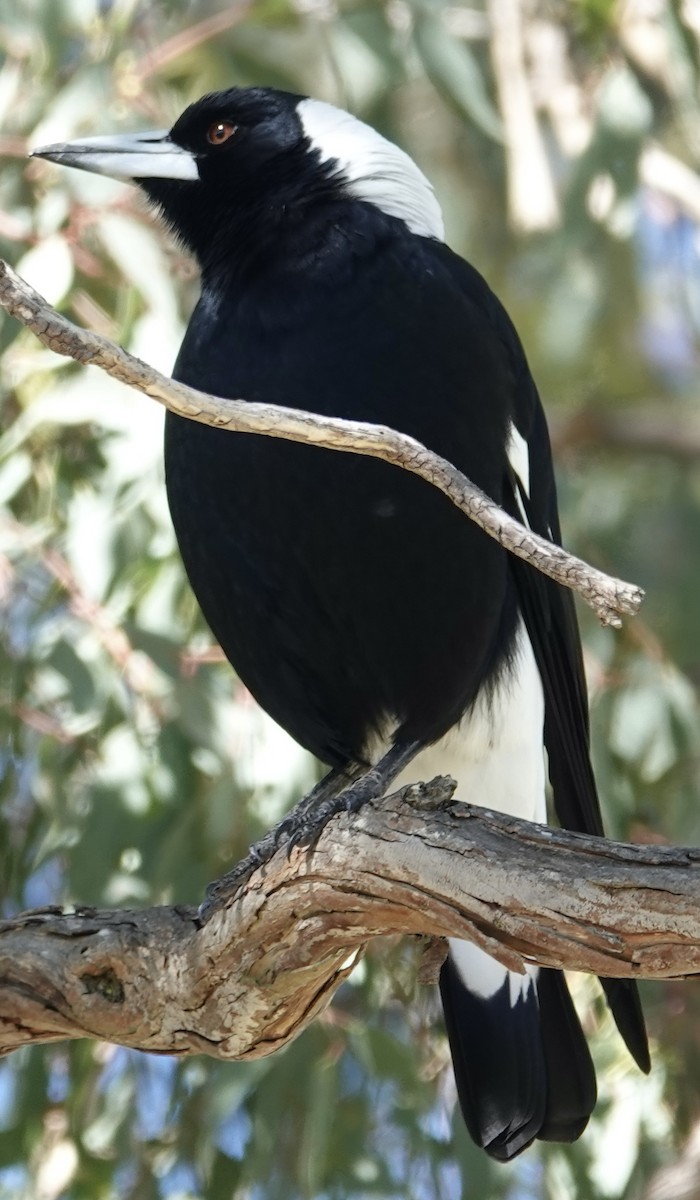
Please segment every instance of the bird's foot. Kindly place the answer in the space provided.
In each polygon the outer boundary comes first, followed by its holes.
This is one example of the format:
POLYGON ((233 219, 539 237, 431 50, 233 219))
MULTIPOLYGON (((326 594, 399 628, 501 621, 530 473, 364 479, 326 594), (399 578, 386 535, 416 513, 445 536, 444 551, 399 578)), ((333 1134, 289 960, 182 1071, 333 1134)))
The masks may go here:
POLYGON ((205 921, 219 908, 239 891, 254 872, 269 863, 281 846, 286 844, 289 852, 295 846, 314 842, 331 816, 343 808, 333 809, 333 803, 354 787, 353 783, 345 787, 358 773, 360 768, 352 764, 345 768, 332 770, 302 798, 292 811, 261 839, 250 847, 247 855, 228 872, 207 887, 205 898, 198 911, 200 920, 205 921), (328 815, 317 821, 314 814, 327 811, 328 815), (315 831, 314 836, 310 838, 305 837, 305 833, 315 831))
POLYGON ((305 806, 294 811, 287 819, 285 832, 290 850, 298 846, 312 848, 330 820, 335 816, 343 812, 356 813, 370 800, 381 795, 384 789, 384 782, 379 772, 372 768, 338 793, 313 806, 305 806))
POLYGON ((204 922, 237 893, 256 870, 267 864, 282 846, 286 846, 288 852, 297 847, 312 848, 330 820, 341 812, 357 812, 370 800, 382 796, 388 787, 419 749, 418 743, 405 743, 393 746, 376 765, 362 773, 362 768, 355 764, 330 772, 281 822, 250 848, 248 855, 229 872, 208 886, 205 899, 199 910, 199 918, 204 922))
POLYGON ((240 890, 254 872, 271 860, 279 847, 278 826, 271 830, 259 841, 250 846, 248 854, 229 871, 207 886, 204 900, 199 907, 198 914, 199 920, 204 923, 240 890))

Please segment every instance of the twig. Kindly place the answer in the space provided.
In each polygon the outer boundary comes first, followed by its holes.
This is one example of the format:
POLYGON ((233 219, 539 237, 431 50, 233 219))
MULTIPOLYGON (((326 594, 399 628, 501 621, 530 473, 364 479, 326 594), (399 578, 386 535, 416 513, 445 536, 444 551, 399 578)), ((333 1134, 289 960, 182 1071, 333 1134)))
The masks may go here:
POLYGON ((168 38, 157 47, 147 52, 134 68, 134 74, 141 83, 174 60, 189 52, 197 46, 217 36, 238 24, 246 17, 251 5, 251 0, 239 0, 229 4, 226 9, 212 15, 168 38))
POLYGON ((414 473, 441 490, 467 517, 505 548, 561 584, 578 592, 595 611, 602 623, 620 627, 620 614, 636 614, 644 596, 640 587, 609 576, 520 525, 447 461, 409 436, 380 425, 321 416, 276 405, 213 397, 167 378, 103 336, 78 327, 52 309, 42 297, 0 260, 0 305, 30 329, 44 345, 79 362, 95 365, 153 398, 183 417, 225 430, 268 435, 340 451, 374 456, 414 473))
POLYGON ((516 971, 526 961, 623 977, 677 978, 700 973, 700 851, 654 846, 627 846, 532 824, 451 801, 452 781, 441 779, 365 806, 359 814, 337 816, 321 834, 313 850, 280 851, 202 924, 193 908, 155 908, 143 911, 49 910, 28 913, 0 924, 0 1055, 27 1043, 88 1036, 152 1051, 243 1059, 268 1055, 294 1038, 327 1004, 372 937, 405 934, 470 938, 516 971))
POLYGON ((561 453, 590 446, 598 453, 602 447, 638 455, 644 453, 664 455, 682 462, 694 463, 700 456, 700 416, 696 399, 692 404, 649 403, 637 405, 620 413, 605 411, 597 404, 582 408, 574 416, 549 423, 553 447, 561 453))

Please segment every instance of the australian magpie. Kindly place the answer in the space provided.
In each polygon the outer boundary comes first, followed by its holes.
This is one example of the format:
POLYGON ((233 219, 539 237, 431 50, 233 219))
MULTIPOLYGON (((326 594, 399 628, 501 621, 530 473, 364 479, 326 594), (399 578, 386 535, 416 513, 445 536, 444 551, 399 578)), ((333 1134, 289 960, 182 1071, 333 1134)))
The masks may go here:
MULTIPOLYGON (((544 822, 546 767, 560 823, 570 829, 601 836, 603 829, 589 753, 587 701, 577 624, 571 595, 498 547, 428 484, 384 462, 268 438, 220 431, 167 414, 165 444, 168 498, 186 571, 209 625, 239 675, 263 707, 304 746, 332 768, 330 781, 351 780, 338 803, 359 803, 363 771, 378 763, 383 787, 451 774, 463 800, 544 822)), ((53 161, 137 182, 199 263, 202 289, 173 372, 177 379, 219 396, 270 402, 393 426, 448 458, 518 520, 551 539, 561 538, 546 422, 521 344, 507 315, 479 273, 445 245, 441 211, 430 184, 408 155, 358 119, 326 103, 270 88, 231 88, 194 102, 168 131, 90 138, 34 152, 53 161)), ((510 973, 474 945, 453 940, 439 982, 462 1111, 472 1138, 498 1160, 509 1160, 537 1138, 569 1142, 582 1134, 595 1103, 596 1083, 589 1052, 562 973, 529 967, 525 976, 510 973)), ((650 1069, 646 1035, 635 985, 626 981, 602 981, 622 1037, 642 1071, 650 1069)))

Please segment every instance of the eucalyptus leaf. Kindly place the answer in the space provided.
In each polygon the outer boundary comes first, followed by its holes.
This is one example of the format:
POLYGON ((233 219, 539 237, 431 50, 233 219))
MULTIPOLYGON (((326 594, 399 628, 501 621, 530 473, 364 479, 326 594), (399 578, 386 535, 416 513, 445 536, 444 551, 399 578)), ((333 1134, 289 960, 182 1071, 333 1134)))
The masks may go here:
POLYGON ((414 29, 415 45, 428 75, 437 89, 453 107, 488 137, 497 142, 503 142, 504 132, 502 120, 491 99, 483 67, 470 47, 450 36, 440 12, 425 11, 416 14, 414 29))

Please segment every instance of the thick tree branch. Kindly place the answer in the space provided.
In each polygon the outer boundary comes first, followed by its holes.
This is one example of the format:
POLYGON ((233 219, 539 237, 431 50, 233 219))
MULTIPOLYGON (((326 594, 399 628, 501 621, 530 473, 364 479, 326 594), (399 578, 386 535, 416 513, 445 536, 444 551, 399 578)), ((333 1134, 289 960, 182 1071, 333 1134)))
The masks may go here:
POLYGON ((201 423, 236 432, 263 434, 341 451, 359 453, 377 457, 414 473, 441 490, 463 513, 502 546, 563 585, 577 591, 595 611, 603 624, 621 625, 620 616, 637 612, 644 594, 637 586, 612 578, 532 532, 514 520, 448 462, 412 438, 383 426, 322 416, 274 405, 216 398, 187 387, 164 376, 98 334, 81 329, 56 312, 6 264, 0 261, 0 305, 27 326, 48 348, 83 363, 92 364, 159 401, 175 413, 201 423))
POLYGON ((156 908, 142 911, 42 910, 0 923, 0 1054, 31 1042, 90 1036, 146 1050, 185 1054, 203 1052, 220 1058, 241 1059, 263 1056, 286 1044, 322 1010, 372 937, 394 934, 454 935, 474 940, 516 971, 524 960, 611 975, 674 978, 700 973, 700 850, 630 846, 553 830, 451 801, 452 782, 440 778, 331 820, 312 850, 283 849, 229 896, 220 894, 204 923, 193 908, 156 908))

